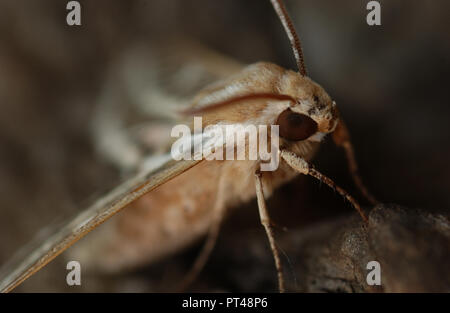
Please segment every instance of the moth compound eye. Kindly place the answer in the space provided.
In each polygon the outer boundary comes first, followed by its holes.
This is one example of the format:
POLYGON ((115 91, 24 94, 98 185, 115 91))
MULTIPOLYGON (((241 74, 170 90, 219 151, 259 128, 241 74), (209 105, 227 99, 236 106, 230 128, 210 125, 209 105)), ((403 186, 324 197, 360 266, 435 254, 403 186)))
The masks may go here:
POLYGON ((295 141, 305 140, 316 132, 318 128, 318 126, 316 122, 308 116, 306 115, 293 112, 289 109, 287 109, 280 114, 275 124, 279 125, 279 133, 280 137, 288 140, 295 141))

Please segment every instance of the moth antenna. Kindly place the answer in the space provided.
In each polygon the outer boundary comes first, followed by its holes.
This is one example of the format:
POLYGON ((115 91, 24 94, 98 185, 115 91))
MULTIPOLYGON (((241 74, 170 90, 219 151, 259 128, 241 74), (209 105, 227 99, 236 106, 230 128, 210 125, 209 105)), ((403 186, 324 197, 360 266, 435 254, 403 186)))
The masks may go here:
POLYGON ((269 99, 281 101, 290 101, 294 103, 297 101, 294 98, 288 95, 269 93, 253 93, 249 94, 243 95, 233 97, 229 99, 222 101, 214 102, 206 106, 197 108, 196 107, 181 111, 180 113, 186 115, 191 115, 199 113, 203 113, 212 110, 229 105, 231 105, 237 102, 248 100, 269 99))
POLYGON ((287 35, 290 41, 291 45, 296 61, 299 71, 302 76, 306 76, 307 73, 302 50, 301 43, 291 19, 282 0, 271 0, 272 5, 274 9, 279 17, 287 35))

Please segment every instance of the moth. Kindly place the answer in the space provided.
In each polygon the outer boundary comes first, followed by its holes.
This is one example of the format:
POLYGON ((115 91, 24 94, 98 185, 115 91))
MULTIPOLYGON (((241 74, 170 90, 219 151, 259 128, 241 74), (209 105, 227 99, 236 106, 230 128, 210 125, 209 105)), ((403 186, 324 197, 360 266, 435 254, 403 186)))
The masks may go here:
MULTIPOLYGON (((299 38, 282 0, 270 0, 282 24, 289 39, 298 68, 298 72, 286 69, 272 63, 262 62, 243 67, 232 62, 218 71, 223 73, 233 69, 235 74, 211 84, 200 90, 181 114, 187 121, 195 116, 202 118, 204 128, 215 124, 269 126, 278 125, 277 139, 279 143, 272 152, 281 160, 275 171, 260 171, 265 160, 226 160, 188 159, 174 160, 169 152, 145 159, 148 164, 140 168, 136 175, 105 195, 49 237, 32 252, 19 262, 4 270, 5 275, 1 278, 0 289, 4 293, 12 290, 84 236, 124 208, 124 212, 101 227, 80 245, 75 245, 72 253, 82 265, 109 271, 117 271, 160 259, 206 235, 204 247, 183 282, 183 286, 192 281, 201 270, 213 248, 223 220, 228 210, 252 199, 257 198, 261 222, 266 232, 276 267, 279 291, 285 291, 282 267, 265 201, 276 188, 301 174, 316 178, 335 190, 350 202, 366 222, 367 217, 356 200, 332 180, 313 167, 310 162, 324 137, 330 133, 335 143, 344 149, 347 157, 350 171, 356 185, 364 196, 372 203, 377 202, 361 181, 348 131, 340 115, 336 104, 323 88, 308 77, 299 38)), ((248 152, 249 140, 235 143, 234 149, 243 144, 248 152)), ((131 159, 140 159, 135 155, 131 155, 131 159)))

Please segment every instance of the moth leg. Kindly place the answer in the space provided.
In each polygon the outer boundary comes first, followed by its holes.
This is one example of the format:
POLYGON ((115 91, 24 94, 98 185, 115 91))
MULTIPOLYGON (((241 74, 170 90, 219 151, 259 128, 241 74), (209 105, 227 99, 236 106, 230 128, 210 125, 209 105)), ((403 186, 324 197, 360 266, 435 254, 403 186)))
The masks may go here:
POLYGON ((361 177, 359 173, 358 167, 355 156, 353 146, 351 142, 349 131, 344 123, 341 119, 332 135, 333 140, 337 146, 341 147, 344 149, 346 156, 350 173, 355 184, 360 191, 363 196, 373 205, 377 204, 378 202, 372 194, 371 194, 363 183, 361 177))
POLYGON ((282 266, 280 259, 279 252, 275 242, 273 231, 271 224, 269 215, 266 206, 263 190, 262 182, 261 178, 262 174, 259 170, 255 174, 255 181, 257 201, 258 205, 261 222, 265 229, 270 245, 274 259, 277 271, 278 279, 279 290, 281 293, 285 292, 285 287, 282 266))
POLYGON ((189 285, 193 283, 200 273, 204 267, 217 241, 218 236, 222 222, 224 217, 225 209, 225 182, 224 175, 221 175, 221 179, 219 181, 217 196, 215 204, 213 210, 214 211, 211 225, 208 232, 206 240, 200 252, 189 271, 185 276, 179 285, 178 289, 182 291, 186 289, 189 285))
POLYGON ((367 225, 368 219, 357 201, 349 194, 345 190, 340 187, 331 179, 318 171, 311 166, 307 161, 293 153, 289 151, 285 150, 280 150, 281 157, 287 162, 287 164, 297 171, 302 174, 311 176, 326 184, 331 188, 338 192, 342 196, 349 201, 358 212, 363 220, 367 225))

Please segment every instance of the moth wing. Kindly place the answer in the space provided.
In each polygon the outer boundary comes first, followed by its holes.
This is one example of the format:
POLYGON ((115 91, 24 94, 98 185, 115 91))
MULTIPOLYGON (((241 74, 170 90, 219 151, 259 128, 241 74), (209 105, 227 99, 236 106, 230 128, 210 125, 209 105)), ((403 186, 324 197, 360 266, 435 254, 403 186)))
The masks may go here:
POLYGON ((42 242, 37 243, 36 247, 31 251, 25 254, 25 258, 17 260, 13 260, 0 271, 0 292, 8 292, 12 290, 47 264, 69 247, 105 221, 121 210, 130 203, 199 163, 199 160, 184 160, 176 161, 171 159, 156 169, 143 172, 128 180, 97 200, 89 207, 80 213, 74 218, 60 228, 55 231, 46 239, 42 242))
MULTIPOLYGON (((221 80, 240 71, 243 65, 192 40, 176 38, 161 43, 157 42, 152 45, 133 48, 117 67, 111 69, 110 78, 105 82, 104 92, 99 100, 93 121, 93 136, 97 146, 102 145, 104 139, 117 131, 122 134, 134 126, 127 120, 121 120, 130 110, 130 106, 135 108, 129 120, 135 122, 138 115, 146 119, 173 121, 180 117, 177 111, 186 106, 199 90, 212 81, 221 80), (127 96, 138 94, 138 99, 133 103, 126 103, 127 96), (116 94, 117 90, 126 90, 125 94, 116 94), (150 107, 145 103, 152 103, 150 107)), ((68 222, 50 232, 46 239, 33 242, 22 250, 0 269, 0 292, 9 292, 35 273, 76 242, 130 203, 199 163, 199 160, 185 160, 177 161, 171 160, 153 170, 141 165, 135 169, 139 173, 97 200, 89 207, 68 222)), ((112 157, 113 161, 121 170, 123 165, 112 157)), ((106 149, 102 154, 114 152, 106 149)))

